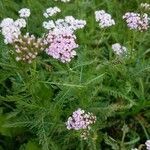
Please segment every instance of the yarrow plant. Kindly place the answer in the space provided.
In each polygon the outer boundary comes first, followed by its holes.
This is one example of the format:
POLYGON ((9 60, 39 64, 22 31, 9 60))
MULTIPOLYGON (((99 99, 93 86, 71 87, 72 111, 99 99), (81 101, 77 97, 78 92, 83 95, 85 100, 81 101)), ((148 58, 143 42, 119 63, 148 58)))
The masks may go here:
POLYGON ((127 48, 123 46, 119 43, 116 43, 112 45, 112 48, 115 53, 120 56, 121 55, 128 53, 127 52, 127 48))
POLYGON ((100 11, 95 11, 95 16, 96 22, 99 22, 99 26, 102 28, 111 27, 109 26, 115 25, 115 23, 114 19, 112 19, 111 15, 107 13, 103 10, 98 10, 100 11))
MULTIPOLYGON (((59 8, 53 5, 57 2, 52 1, 52 8, 47 4, 36 0, 32 0, 31 8, 36 7, 35 11, 41 12, 42 18, 36 18, 41 15, 32 16, 32 20, 27 21, 30 14, 30 9, 26 8, 21 9, 18 13, 18 18, 14 19, 10 18, 4 18, 0 23, 0 31, 4 38, 0 37, 1 42, 0 47, 1 52, 0 61, 0 68, 1 72, 0 79, 0 138, 0 149, 16 149, 16 144, 8 144, 8 142, 17 144, 17 149, 32 149, 32 147, 45 150, 54 149, 105 149, 112 149, 116 150, 123 149, 129 150, 145 149, 150 150, 150 141, 142 142, 149 137, 149 114, 147 113, 149 109, 148 101, 149 97, 149 87, 148 83, 149 79, 149 45, 148 32, 144 33, 137 32, 134 30, 146 31, 148 26, 146 20, 149 17, 144 14, 144 9, 140 9, 141 15, 136 13, 124 16, 124 20, 126 21, 130 28, 135 29, 131 32, 128 28, 124 29, 123 21, 118 20, 116 27, 111 30, 117 20, 113 19, 112 15, 103 10, 95 11, 95 8, 102 8, 106 3, 95 1, 84 1, 74 0, 69 4, 64 4, 62 6, 60 2, 69 2, 69 0, 58 0, 59 8), (62 16, 68 12, 74 14, 77 18, 70 16, 62 16), (97 31, 94 24, 98 24, 102 32, 97 31), (92 113, 81 108, 90 108, 94 112, 92 113), (80 32, 86 25, 88 23, 87 28, 82 32, 80 32), (87 14, 94 14, 93 9, 95 12, 95 17, 87 14), (45 5, 47 9, 40 11, 45 5), (80 16, 84 16, 85 20, 80 19, 80 16), (117 56, 112 58, 112 53, 117 56), (31 21, 33 25, 27 25, 31 21), (118 41, 117 43, 112 43, 112 41, 118 41), (124 41, 124 45, 119 41, 124 41), (75 110, 69 114, 70 110, 75 110), (2 40, 7 44, 5 46, 2 40), (75 8, 79 8, 77 12, 75 8), (69 63, 74 59, 73 63, 69 63), (60 12, 60 15, 55 15, 60 12), (73 109, 78 106, 78 109, 73 109)), ((105 7, 112 12, 112 8, 116 8, 116 3, 118 8, 114 13, 122 17, 122 8, 126 6, 119 3, 119 1, 111 2, 109 1, 105 7)), ((27 3, 20 1, 18 7, 27 3)), ((4 7, 5 12, 0 16, 8 13, 5 9, 10 7, 4 7)))
POLYGON ((130 27, 128 28, 132 30, 135 29, 141 31, 147 30, 149 27, 149 19, 148 14, 144 13, 145 14, 141 14, 132 12, 127 12, 127 14, 126 12, 124 16, 123 14, 123 19, 125 19, 127 23, 127 26, 130 27))
POLYGON ((88 132, 86 131, 90 130, 92 123, 93 125, 96 121, 96 116, 95 116, 91 113, 87 112, 89 113, 87 113, 83 110, 79 108, 77 110, 73 112, 72 116, 68 118, 68 121, 66 123, 67 129, 70 130, 70 129, 77 130, 83 130, 81 129, 86 130, 81 134, 81 138, 82 137, 86 139, 86 137, 88 134, 88 132))

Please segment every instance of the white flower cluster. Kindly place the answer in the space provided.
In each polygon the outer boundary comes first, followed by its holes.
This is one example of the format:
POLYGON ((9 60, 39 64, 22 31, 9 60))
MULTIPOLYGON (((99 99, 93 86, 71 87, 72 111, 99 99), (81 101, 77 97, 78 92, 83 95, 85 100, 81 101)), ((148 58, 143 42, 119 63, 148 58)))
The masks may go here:
POLYGON ((48 30, 55 28, 55 24, 53 20, 48 20, 50 21, 44 21, 43 23, 43 27, 48 30))
POLYGON ((148 140, 145 142, 146 148, 146 150, 150 150, 150 140, 148 140))
POLYGON ((122 55, 126 53, 127 51, 126 47, 125 47, 121 45, 119 44, 121 43, 116 43, 112 45, 112 48, 114 52, 118 55, 122 55))
MULTIPOLYGON (((65 2, 70 2, 70 0, 60 0, 62 2, 67 3, 65 2)), ((57 1, 58 1, 58 0, 54 0, 57 1)))
POLYGON ((25 28, 27 23, 26 23, 25 19, 21 18, 19 19, 18 19, 14 22, 17 27, 21 28, 25 28))
POLYGON ((150 4, 146 3, 142 3, 141 2, 140 7, 145 10, 150 10, 150 4))
POLYGON ((18 38, 21 33, 21 28, 25 28, 27 23, 26 24, 26 20, 23 18, 25 18, 29 17, 31 13, 30 14, 30 9, 26 8, 23 8, 18 11, 19 15, 21 18, 18 19, 14 21, 12 18, 6 18, 1 21, 0 26, 3 37, 4 35, 4 40, 5 44, 10 44, 14 42, 14 40, 18 38))
POLYGON ((3 36, 4 36, 4 40, 5 44, 10 44, 14 42, 14 40, 18 38, 21 33, 20 29, 21 31, 21 27, 22 28, 26 27, 26 23, 25 19, 17 19, 15 22, 13 19, 9 18, 5 18, 5 20, 4 18, 0 24, 1 31, 3 36))
POLYGON ((30 15, 31 14, 30 9, 26 8, 23 8, 18 11, 20 17, 24 18, 28 18, 30 15))
POLYGON ((43 12, 44 17, 46 17, 47 18, 52 16, 62 11, 57 7, 49 7, 49 9, 48 7, 44 13, 43 12))
POLYGON ((113 25, 115 25, 115 23, 114 19, 112 19, 111 15, 107 13, 103 10, 98 10, 100 11, 95 11, 95 18, 98 23, 99 21, 99 26, 102 28, 109 27, 113 25))
POLYGON ((47 21, 49 22, 44 21, 43 23, 43 27, 46 29, 50 30, 51 29, 57 28, 59 29, 64 28, 69 29, 75 31, 75 30, 83 28, 86 24, 86 21, 84 20, 80 20, 76 19, 72 16, 67 16, 63 19, 59 19, 54 22, 53 20, 47 21))

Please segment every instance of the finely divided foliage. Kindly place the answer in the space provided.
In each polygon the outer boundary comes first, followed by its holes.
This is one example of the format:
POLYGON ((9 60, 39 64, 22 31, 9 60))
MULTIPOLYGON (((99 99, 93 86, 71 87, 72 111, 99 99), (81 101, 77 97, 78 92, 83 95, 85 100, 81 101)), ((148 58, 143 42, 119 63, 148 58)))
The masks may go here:
POLYGON ((0 15, 0 72, 0 150, 67 150, 134 150, 150 149, 150 96, 149 92, 150 88, 150 56, 150 30, 150 4, 142 1, 134 1, 127 2, 98 0, 92 1, 80 0, 59 0, 47 1, 27 0, 9 1, 1 0, 0 7, 2 11, 0 15))

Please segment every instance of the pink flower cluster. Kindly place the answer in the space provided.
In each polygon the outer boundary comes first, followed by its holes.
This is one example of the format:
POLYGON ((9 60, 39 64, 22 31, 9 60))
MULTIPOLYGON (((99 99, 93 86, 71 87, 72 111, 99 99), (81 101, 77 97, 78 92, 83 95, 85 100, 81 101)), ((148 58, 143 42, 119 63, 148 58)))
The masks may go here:
POLYGON ((46 39, 45 37, 44 43, 48 45, 49 46, 45 49, 46 53, 56 59, 58 59, 62 62, 64 63, 69 62, 70 62, 72 58, 76 55, 76 51, 74 49, 78 47, 78 45, 75 41, 76 37, 71 30, 67 30, 66 28, 61 28, 63 29, 56 29, 52 31, 48 31, 50 32, 48 33, 46 39))
POLYGON ((95 116, 91 113, 87 112, 89 113, 85 113, 85 111, 79 108, 79 109, 74 112, 73 113, 72 117, 69 117, 67 123, 66 121, 67 128, 68 130, 72 129, 76 130, 85 129, 90 129, 90 125, 94 124, 96 121, 96 116, 95 116))
POLYGON ((127 12, 123 17, 123 19, 125 19, 127 23, 127 26, 131 29, 136 29, 141 31, 146 30, 149 28, 149 19, 147 14, 146 13, 142 14, 142 15, 137 13, 131 12, 127 12))
POLYGON ((56 21, 50 20, 48 22, 44 21, 43 24, 43 26, 44 28, 49 30, 48 34, 46 36, 44 41, 47 46, 46 50, 45 48, 46 53, 54 58, 59 60, 64 63, 70 62, 73 57, 77 55, 76 54, 75 48, 78 48, 78 44, 76 44, 75 39, 76 41, 76 37, 74 33, 77 29, 81 29, 82 28, 86 25, 86 21, 84 20, 80 20, 76 19, 72 16, 67 16, 63 19, 57 19, 56 21))

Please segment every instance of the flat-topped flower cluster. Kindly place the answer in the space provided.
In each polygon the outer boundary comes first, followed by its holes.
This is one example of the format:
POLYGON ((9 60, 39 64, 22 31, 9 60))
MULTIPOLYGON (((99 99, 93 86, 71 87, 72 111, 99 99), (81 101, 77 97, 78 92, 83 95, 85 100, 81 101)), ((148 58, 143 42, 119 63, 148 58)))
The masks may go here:
POLYGON ((112 45, 112 49, 118 56, 119 54, 119 56, 127 53, 127 48, 123 46, 119 43, 116 43, 112 45))
POLYGON ((112 19, 111 15, 107 13, 103 10, 98 10, 100 11, 95 11, 95 17, 97 22, 99 22, 99 26, 102 28, 111 27, 109 26, 115 25, 115 23, 114 19, 112 19))
POLYGON ((134 29, 142 31, 147 30, 149 27, 149 19, 148 14, 144 13, 144 14, 135 13, 131 12, 127 12, 123 17, 123 19, 125 19, 127 23, 127 25, 130 29, 134 29))
POLYGON ((28 33, 25 34, 27 35, 21 35, 16 39, 14 41, 14 45, 16 53, 16 60, 18 61, 22 61, 26 62, 31 63, 33 59, 35 59, 39 52, 44 50, 45 46, 45 45, 42 40, 44 39, 40 38, 37 38, 33 35, 31 35, 28 33))
POLYGON ((4 40, 5 44, 11 44, 15 41, 14 40, 18 38, 21 33, 21 29, 26 27, 26 23, 25 19, 21 19, 23 18, 15 20, 14 20, 10 18, 6 18, 4 19, 3 19, 0 25, 0 26, 2 29, 1 31, 4 37, 4 40))
POLYGON ((70 62, 72 58, 74 58, 75 55, 76 57, 76 51, 73 49, 78 48, 78 43, 77 45, 75 41, 76 37, 72 31, 73 30, 69 30, 65 28, 56 29, 58 28, 55 29, 53 31, 49 31, 49 32, 46 37, 44 41, 44 45, 45 44, 49 46, 45 49, 46 53, 56 59, 58 59, 62 62, 64 63, 66 62, 70 62))
POLYGON ((75 48, 78 48, 78 44, 75 42, 76 38, 76 36, 74 33, 77 29, 81 29, 86 25, 86 21, 84 20, 80 20, 76 19, 72 16, 67 16, 63 19, 59 19, 55 21, 51 20, 47 21, 49 22, 44 21, 43 23, 43 27, 49 31, 47 35, 46 36, 45 41, 44 39, 45 44, 49 45, 45 50, 47 54, 51 56, 56 59, 58 59, 62 62, 64 63, 66 62, 70 62, 72 58, 77 55, 76 54, 75 48))
POLYGON ((68 118, 68 119, 67 123, 66 121, 67 129, 71 130, 70 129, 78 130, 85 129, 90 129, 90 126, 96 122, 96 116, 95 116, 91 113, 87 112, 89 113, 87 113, 83 110, 79 108, 77 110, 73 112, 72 116, 68 118))
POLYGON ((79 108, 75 111, 74 111, 71 117, 69 117, 66 123, 67 129, 69 130, 73 129, 74 130, 82 130, 81 135, 80 134, 81 138, 82 138, 86 140, 87 139, 89 134, 89 130, 90 130, 92 125, 95 124, 96 120, 96 116, 92 115, 94 114, 89 112, 87 113, 83 110, 80 108, 79 108))

